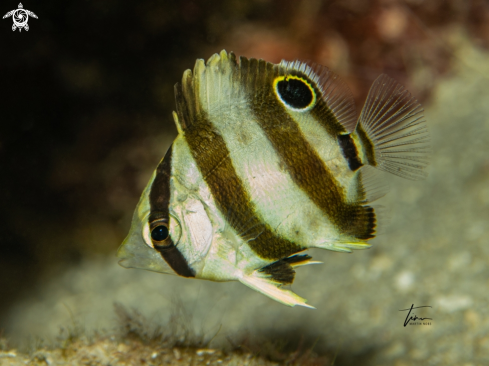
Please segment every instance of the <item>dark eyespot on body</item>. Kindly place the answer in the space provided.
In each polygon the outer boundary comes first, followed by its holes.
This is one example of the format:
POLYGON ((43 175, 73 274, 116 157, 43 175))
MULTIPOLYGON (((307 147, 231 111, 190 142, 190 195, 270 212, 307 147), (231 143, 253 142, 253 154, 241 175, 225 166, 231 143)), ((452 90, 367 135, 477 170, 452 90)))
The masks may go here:
POLYGON ((314 101, 314 91, 311 86, 302 79, 292 78, 284 78, 276 83, 276 88, 277 92, 282 101, 288 106, 295 109, 304 109, 310 106, 314 101))

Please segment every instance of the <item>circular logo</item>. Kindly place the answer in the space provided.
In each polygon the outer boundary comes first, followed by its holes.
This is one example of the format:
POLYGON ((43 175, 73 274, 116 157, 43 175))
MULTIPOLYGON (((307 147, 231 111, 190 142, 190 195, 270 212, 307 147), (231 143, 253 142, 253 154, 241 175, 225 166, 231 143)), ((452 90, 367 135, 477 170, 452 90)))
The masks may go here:
POLYGON ((19 3, 18 8, 11 11, 4 15, 3 19, 10 17, 12 17, 13 22, 12 29, 14 32, 17 28, 20 32, 22 29, 29 30, 28 22, 29 16, 38 19, 37 15, 31 11, 24 9, 22 3, 19 3))
POLYGON ((21 28, 25 26, 27 24, 28 20, 28 14, 26 10, 22 9, 16 9, 12 15, 13 21, 16 27, 21 28))

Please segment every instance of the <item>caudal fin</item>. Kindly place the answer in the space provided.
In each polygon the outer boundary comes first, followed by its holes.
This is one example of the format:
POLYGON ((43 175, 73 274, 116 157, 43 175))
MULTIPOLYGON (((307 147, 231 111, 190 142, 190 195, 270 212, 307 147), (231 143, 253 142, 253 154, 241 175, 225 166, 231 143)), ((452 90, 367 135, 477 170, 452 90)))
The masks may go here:
POLYGON ((416 99, 401 85, 386 75, 381 75, 376 79, 371 88, 360 116, 356 131, 362 143, 368 163, 372 166, 407 179, 416 180, 425 178, 426 174, 424 170, 428 164, 428 156, 430 151, 428 130, 423 114, 423 109, 416 99))

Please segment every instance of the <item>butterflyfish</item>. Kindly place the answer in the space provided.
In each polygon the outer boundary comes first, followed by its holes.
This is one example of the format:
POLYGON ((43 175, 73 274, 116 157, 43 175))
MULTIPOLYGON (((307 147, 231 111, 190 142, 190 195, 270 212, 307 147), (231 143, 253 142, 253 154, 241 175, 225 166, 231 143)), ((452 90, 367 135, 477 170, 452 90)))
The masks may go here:
POLYGON ((383 171, 415 181, 425 176, 429 152, 429 136, 421 105, 405 88, 384 74, 374 81, 358 120, 352 94, 346 84, 325 66, 297 61, 275 64, 259 59, 239 57, 223 51, 206 61, 197 59, 194 69, 185 71, 181 82, 175 85, 176 111, 172 114, 179 133, 157 167, 143 193, 133 216, 130 232, 118 251, 121 266, 214 281, 237 281, 285 305, 313 307, 288 288, 294 279, 296 267, 317 263, 305 251, 311 247, 343 252, 371 247, 368 241, 376 236, 378 220, 376 208, 370 204, 385 193, 383 171))

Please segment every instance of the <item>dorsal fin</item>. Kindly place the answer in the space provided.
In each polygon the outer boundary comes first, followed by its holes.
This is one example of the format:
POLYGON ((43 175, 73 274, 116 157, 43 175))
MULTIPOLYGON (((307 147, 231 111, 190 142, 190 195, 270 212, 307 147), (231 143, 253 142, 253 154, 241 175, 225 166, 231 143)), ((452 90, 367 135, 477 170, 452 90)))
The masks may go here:
MULTIPOLYGON (((237 66, 236 57, 233 52, 227 53, 224 49, 218 54, 212 55, 206 62, 202 59, 198 59, 195 64, 193 71, 187 69, 184 73, 181 83, 175 84, 175 90, 176 110, 177 118, 174 117, 178 130, 184 131, 190 127, 200 116, 205 113, 204 107, 209 108, 209 97, 212 91, 206 86, 199 83, 221 82, 221 78, 230 77, 232 69, 237 66), (200 103, 208 103, 204 106, 200 103)), ((237 93, 240 91, 232 90, 235 81, 233 81, 227 90, 223 90, 216 88, 213 92, 212 90, 214 103, 223 103, 231 97, 229 93, 237 93)))
POLYGON ((340 124, 350 133, 355 129, 357 122, 355 104, 353 96, 347 84, 336 74, 324 66, 311 62, 294 61, 290 62, 284 60, 279 64, 289 70, 294 70, 304 74, 316 84, 321 91, 323 99, 334 114, 340 124))

